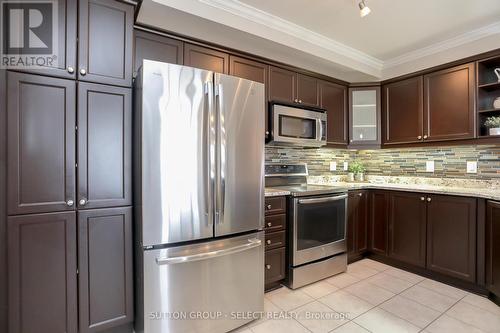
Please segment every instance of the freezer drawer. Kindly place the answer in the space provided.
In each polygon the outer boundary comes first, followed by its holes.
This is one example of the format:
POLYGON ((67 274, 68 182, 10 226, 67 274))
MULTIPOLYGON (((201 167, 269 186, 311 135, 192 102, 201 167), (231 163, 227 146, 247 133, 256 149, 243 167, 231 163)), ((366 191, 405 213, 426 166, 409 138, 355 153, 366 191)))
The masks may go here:
POLYGON ((227 332, 252 320, 252 316, 247 316, 248 312, 263 312, 264 286, 264 231, 236 237, 191 245, 157 250, 144 251, 144 333, 192 333, 196 332, 211 333, 227 332))

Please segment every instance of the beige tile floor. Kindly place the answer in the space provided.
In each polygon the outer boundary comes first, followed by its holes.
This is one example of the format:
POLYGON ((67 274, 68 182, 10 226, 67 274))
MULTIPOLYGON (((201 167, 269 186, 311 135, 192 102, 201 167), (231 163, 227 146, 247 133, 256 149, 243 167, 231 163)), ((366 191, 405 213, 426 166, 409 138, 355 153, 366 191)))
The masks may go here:
POLYGON ((368 259, 365 259, 349 265, 347 272, 296 290, 291 290, 285 287, 267 293, 265 297, 265 311, 267 317, 253 322, 235 331, 239 333, 322 333, 332 332, 339 333, 361 333, 365 332, 382 333, 416 332, 433 333, 449 333, 500 332, 500 307, 483 297, 368 259))

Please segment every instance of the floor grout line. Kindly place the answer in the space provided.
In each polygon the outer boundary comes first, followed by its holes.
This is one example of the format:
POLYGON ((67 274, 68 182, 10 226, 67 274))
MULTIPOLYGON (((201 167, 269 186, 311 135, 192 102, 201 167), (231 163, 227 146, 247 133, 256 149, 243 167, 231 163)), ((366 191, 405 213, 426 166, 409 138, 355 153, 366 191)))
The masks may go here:
POLYGON ((419 332, 421 332, 425 330, 436 321, 440 318, 447 313, 447 311, 460 302, 466 295, 465 295, 457 301, 447 309, 443 312, 442 312, 440 316, 439 316, 434 320, 432 321, 419 332))

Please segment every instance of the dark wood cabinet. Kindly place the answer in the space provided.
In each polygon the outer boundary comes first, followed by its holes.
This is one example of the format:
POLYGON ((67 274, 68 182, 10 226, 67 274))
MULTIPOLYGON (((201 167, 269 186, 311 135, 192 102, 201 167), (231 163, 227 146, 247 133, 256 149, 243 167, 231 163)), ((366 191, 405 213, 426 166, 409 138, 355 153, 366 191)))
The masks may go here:
POLYGON ((75 81, 45 77, 23 73, 7 72, 7 79, 8 153, 7 157, 8 179, 8 215, 70 210, 74 209, 75 193, 75 145, 76 85, 75 81))
POLYGON ((89 333, 120 326, 133 321, 133 269, 132 248, 133 244, 132 235, 132 207, 82 211, 78 213, 78 255, 79 277, 79 332, 89 333))
POLYGON ((78 75, 78 80, 124 86, 132 86, 133 30, 134 6, 114 0, 79 0, 78 41, 78 55, 79 60, 78 75))
POLYGON ((229 55, 226 53, 218 51, 208 48, 192 44, 186 43, 184 45, 184 65, 207 70, 214 71, 214 72, 228 74, 229 72, 229 55))
POLYGON ((427 141, 435 141, 472 138, 475 137, 475 91, 474 87, 475 83, 474 63, 467 64, 431 73, 424 76, 424 139, 427 141))
POLYGON ((282 280, 286 277, 285 272, 285 247, 275 249, 271 250, 265 252, 265 284, 268 285, 282 280))
POLYGON ((477 199, 473 198, 460 197, 445 195, 427 195, 427 269, 474 283, 476 279, 476 213, 477 199))
POLYGON ((347 238, 348 257, 351 260, 361 257, 368 249, 368 209, 369 199, 367 191, 351 191, 348 195, 348 215, 347 238))
POLYGON ((326 81, 319 81, 319 102, 321 108, 326 109, 327 115, 327 143, 334 144, 340 144, 344 145, 347 144, 347 88, 348 87, 326 81))
POLYGON ((387 255, 388 231, 389 201, 389 193, 384 191, 372 191, 370 200, 369 235, 369 248, 371 252, 383 255, 387 255))
POLYGON ((267 80, 268 70, 269 65, 252 60, 231 55, 229 58, 229 63, 230 65, 229 70, 229 74, 235 76, 246 79, 266 84, 267 80))
POLYGON ((132 93, 130 88, 125 88, 87 83, 80 83, 78 89, 78 189, 77 204, 80 209, 98 208, 105 207, 132 205, 131 170, 132 159, 131 155, 132 133, 131 123, 132 113, 132 93))
POLYGON ((349 145, 353 148, 376 148, 380 146, 381 142, 381 90, 380 86, 369 86, 365 87, 359 87, 349 88, 349 145))
POLYGON ((278 101, 290 103, 294 103, 297 98, 296 96, 297 76, 295 72, 280 68, 279 67, 269 66, 269 75, 268 96, 270 101, 278 101))
POLYGON ((144 59, 168 63, 178 64, 183 65, 183 54, 184 56, 183 48, 184 44, 182 41, 151 33, 135 29, 134 32, 134 78, 136 75, 144 59))
POLYGON ((416 266, 425 267, 426 261, 426 199, 424 194, 417 193, 397 192, 391 192, 390 198, 389 235, 389 242, 388 255, 393 258, 416 266))
POLYGON ((389 84, 383 87, 383 108, 384 130, 384 144, 408 143, 419 142, 423 140, 423 76, 408 79, 389 84))
POLYGON ((301 74, 297 74, 297 90, 296 94, 299 104, 303 104, 311 106, 319 107, 320 104, 319 99, 319 92, 318 79, 313 77, 301 74))
POLYGON ((500 296, 500 223, 500 202, 489 201, 487 202, 486 223, 486 282, 488 290, 499 298, 500 296))
POLYGON ((57 213, 25 215, 9 217, 7 222, 8 234, 7 244, 8 248, 8 321, 10 333, 32 333, 41 332, 76 333, 78 320, 77 315, 77 270, 76 229, 75 212, 61 212, 57 213))
POLYGON ((279 282, 286 278, 286 259, 285 255, 286 251, 287 236, 286 231, 286 199, 283 195, 278 197, 266 197, 265 200, 265 281, 265 289, 269 290, 279 286, 279 282))
POLYGON ((20 68, 21 70, 43 75, 74 79, 76 77, 77 63, 77 1, 69 0, 57 0, 57 18, 58 22, 57 37, 57 50, 54 51, 57 57, 54 61, 45 68, 39 69, 33 69, 28 67, 24 68, 20 68))

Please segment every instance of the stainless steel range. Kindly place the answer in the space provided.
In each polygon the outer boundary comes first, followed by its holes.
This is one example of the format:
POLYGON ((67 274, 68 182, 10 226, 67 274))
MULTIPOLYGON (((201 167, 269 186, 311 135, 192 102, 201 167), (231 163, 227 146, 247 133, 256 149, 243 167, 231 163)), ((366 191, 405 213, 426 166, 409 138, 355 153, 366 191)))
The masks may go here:
POLYGON ((309 284, 333 275, 346 271, 347 267, 346 225, 347 221, 347 189, 339 187, 312 185, 307 184, 308 169, 306 163, 300 164, 269 164, 265 166, 266 182, 266 187, 289 191, 292 193, 287 201, 288 213, 288 233, 289 247, 287 265, 288 272, 287 285, 293 289, 309 284))

